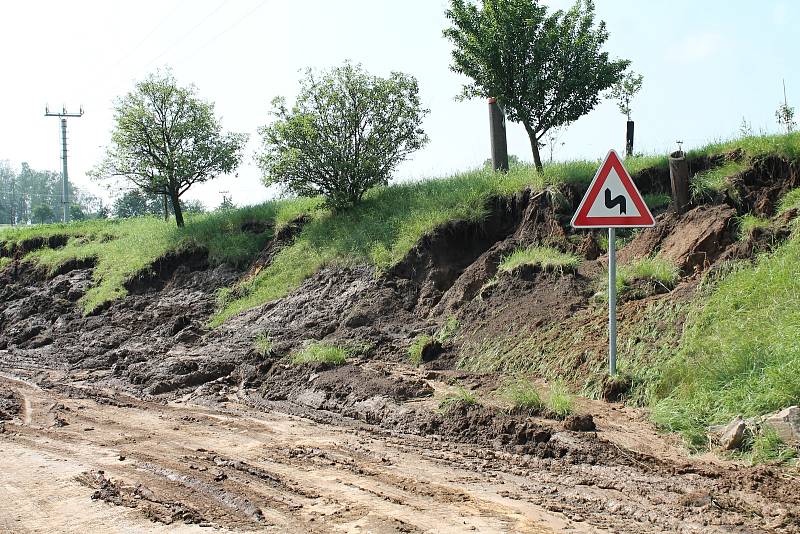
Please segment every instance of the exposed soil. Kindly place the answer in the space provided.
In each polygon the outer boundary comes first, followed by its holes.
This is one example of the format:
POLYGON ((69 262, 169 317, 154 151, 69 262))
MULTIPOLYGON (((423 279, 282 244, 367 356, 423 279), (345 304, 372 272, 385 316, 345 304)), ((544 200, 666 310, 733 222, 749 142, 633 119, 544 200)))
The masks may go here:
MULTIPOLYGON (((458 360, 482 342, 509 340, 496 357, 526 339, 532 352, 558 355, 551 365, 576 385, 602 378, 605 318, 595 302, 606 259, 597 234, 571 232, 563 199, 576 204, 580 191, 566 187, 561 196, 527 191, 490 201, 490 216, 482 222, 453 221, 422 239, 397 266, 377 278, 370 266, 327 266, 286 297, 237 315, 212 331, 206 326, 215 308, 215 291, 268 266, 278 250, 292 241, 306 221, 299 219, 277 234, 247 272, 209 266, 206 249, 189 249, 165 256, 126 285, 129 295, 85 317, 76 303, 92 285, 93 261, 71 263, 49 276, 20 259, 21 249, 64 246, 58 239, 24 244, 9 253, 17 259, 0 276, 0 461, 4 467, 0 516, 1 531, 228 530, 291 532, 549 532, 553 531, 674 532, 800 532, 800 478, 788 468, 750 467, 709 456, 691 458, 675 437, 658 435, 642 410, 616 405, 631 389, 629 380, 603 381, 596 390, 607 402, 582 400, 577 415, 562 421, 545 413, 508 412, 492 393, 501 383, 499 375, 464 372, 458 360), (545 244, 583 257, 578 270, 544 270, 530 266, 498 273, 501 258, 520 245, 545 244), (314 340, 346 347, 350 352, 345 365, 291 365, 288 355, 314 340), (420 366, 410 364, 406 349, 422 335, 434 336, 452 319, 460 325, 457 336, 439 336, 426 346, 420 366), (458 391, 456 385, 477 392, 485 402, 441 402, 458 391), (253 344, 258 335, 269 335, 270 349, 260 353, 253 344)), ((730 195, 678 215, 666 209, 657 214, 657 226, 628 236, 619 261, 627 262, 656 253, 680 266, 682 278, 674 288, 643 280, 635 281, 618 306, 622 328, 679 330, 685 315, 678 313, 648 322, 654 306, 692 302, 702 276, 780 244, 788 235, 793 212, 774 218, 771 225, 739 240, 737 215, 750 210, 772 217, 776 195, 800 184, 796 166, 767 158, 731 180, 730 195)), ((636 179, 645 193, 669 191, 667 171, 648 170, 636 179)), ((692 161, 695 172, 740 155, 692 161)), ((245 230, 262 233, 267 227, 255 221, 245 230)))

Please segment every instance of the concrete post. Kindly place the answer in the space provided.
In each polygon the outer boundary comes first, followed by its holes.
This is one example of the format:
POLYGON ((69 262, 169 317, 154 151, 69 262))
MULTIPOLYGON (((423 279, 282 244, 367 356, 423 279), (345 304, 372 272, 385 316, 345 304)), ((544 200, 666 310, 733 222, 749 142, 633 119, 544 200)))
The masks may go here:
POLYGON ((490 130, 492 160, 493 170, 503 172, 507 172, 509 168, 507 144, 507 139, 504 113, 497 103, 495 98, 489 98, 490 130))
POLYGON ((673 202, 677 213, 681 214, 685 212, 689 204, 689 175, 688 162, 686 159, 686 155, 681 149, 670 154, 669 159, 669 167, 673 202))

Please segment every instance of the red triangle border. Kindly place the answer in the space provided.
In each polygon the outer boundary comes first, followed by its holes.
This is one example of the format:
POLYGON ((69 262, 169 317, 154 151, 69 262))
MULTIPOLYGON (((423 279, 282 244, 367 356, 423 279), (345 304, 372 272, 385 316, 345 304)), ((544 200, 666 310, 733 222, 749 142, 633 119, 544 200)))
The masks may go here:
POLYGON ((611 149, 590 185, 571 222, 572 226, 576 228, 602 228, 647 227, 654 226, 655 221, 633 181, 615 150, 611 149), (639 212, 639 216, 590 217, 588 213, 600 192, 612 169, 615 170, 627 192, 639 212))

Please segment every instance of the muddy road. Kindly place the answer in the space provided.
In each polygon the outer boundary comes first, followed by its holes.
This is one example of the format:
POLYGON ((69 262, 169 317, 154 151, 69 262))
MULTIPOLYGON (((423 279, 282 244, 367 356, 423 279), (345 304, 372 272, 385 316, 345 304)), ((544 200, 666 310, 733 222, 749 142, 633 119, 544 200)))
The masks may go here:
MULTIPOLYGON (((652 432, 634 410, 611 406, 597 416, 599 433, 631 458, 628 466, 581 463, 569 458, 544 459, 428 437, 393 434, 362 423, 326 414, 293 414, 264 405, 256 408, 232 394, 224 403, 189 396, 169 402, 144 401, 110 389, 97 389, 77 383, 48 389, 4 375, 0 387, 18 399, 19 413, 0 432, 0 532, 206 532, 213 531, 316 532, 651 532, 655 531, 752 532, 797 532, 796 483, 789 474, 717 464, 702 458, 687 459, 677 447, 652 432)), ((578 441, 585 435, 565 432, 550 439, 578 441)))

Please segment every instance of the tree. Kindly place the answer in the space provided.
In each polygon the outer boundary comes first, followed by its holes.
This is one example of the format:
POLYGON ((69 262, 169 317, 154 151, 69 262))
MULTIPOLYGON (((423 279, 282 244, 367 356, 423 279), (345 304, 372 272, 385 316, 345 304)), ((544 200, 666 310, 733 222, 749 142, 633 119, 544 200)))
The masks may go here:
POLYGON ((628 121, 631 121, 631 102, 633 98, 641 89, 643 82, 643 76, 632 71, 619 78, 617 82, 612 85, 610 93, 610 97, 615 100, 618 107, 621 113, 626 116, 628 121))
POLYGON ((87 218, 86 214, 81 206, 77 204, 71 204, 69 208, 69 214, 70 220, 75 221, 82 221, 87 218))
POLYGON ((145 193, 137 189, 128 191, 114 200, 113 207, 114 216, 118 218, 126 218, 153 215, 157 216, 162 214, 163 210, 163 195, 145 193))
POLYGON ((611 87, 630 62, 626 60, 611 60, 602 48, 608 37, 604 21, 595 25, 594 3, 589 0, 579 0, 569 11, 558 10, 550 14, 538 0, 482 0, 480 6, 470 0, 452 0, 446 15, 453 25, 443 33, 454 45, 451 69, 472 79, 472 83, 465 85, 459 98, 494 97, 506 112, 509 120, 522 123, 528 135, 536 168, 542 172, 539 142, 550 129, 567 125, 592 110, 600 101, 600 93, 611 87))
POLYGON ((169 72, 152 74, 145 80, 136 84, 135 89, 116 102, 114 118, 115 125, 105 159, 92 173, 99 178, 123 178, 133 183, 145 193, 167 195, 171 202, 177 225, 185 226, 179 198, 193 185, 233 171, 241 161, 243 148, 247 138, 246 134, 231 133, 223 134, 221 126, 214 113, 214 105, 198 99, 194 86, 180 88, 173 76, 169 72))
POLYGON ((795 111, 794 107, 788 105, 788 100, 786 96, 785 81, 783 86, 784 94, 784 102, 779 105, 776 111, 776 118, 779 124, 786 128, 787 134, 792 132, 793 129, 796 124, 794 120, 795 111))
POLYGON ((189 213, 206 213, 206 208, 203 202, 199 200, 193 199, 185 201, 186 202, 181 201, 183 204, 181 210, 189 213))
POLYGON ((426 144, 428 139, 420 125, 428 110, 421 108, 417 80, 412 76, 396 72, 385 78, 369 75, 359 66, 347 63, 318 76, 309 69, 301 85, 295 105, 289 110, 283 98, 273 100, 275 122, 258 130, 263 138, 263 151, 259 157, 259 164, 265 175, 265 185, 278 184, 288 192, 302 196, 324 195, 327 205, 335 209, 343 209, 358 203, 369 188, 387 184, 393 171, 403 159, 426 144))
POLYGON ((235 209, 237 205, 233 201, 231 196, 227 195, 223 195, 222 201, 218 207, 217 206, 217 211, 225 211, 235 209))
POLYGON ((49 205, 45 204, 39 204, 32 210, 33 220, 41 224, 53 222, 54 218, 54 211, 49 205))

